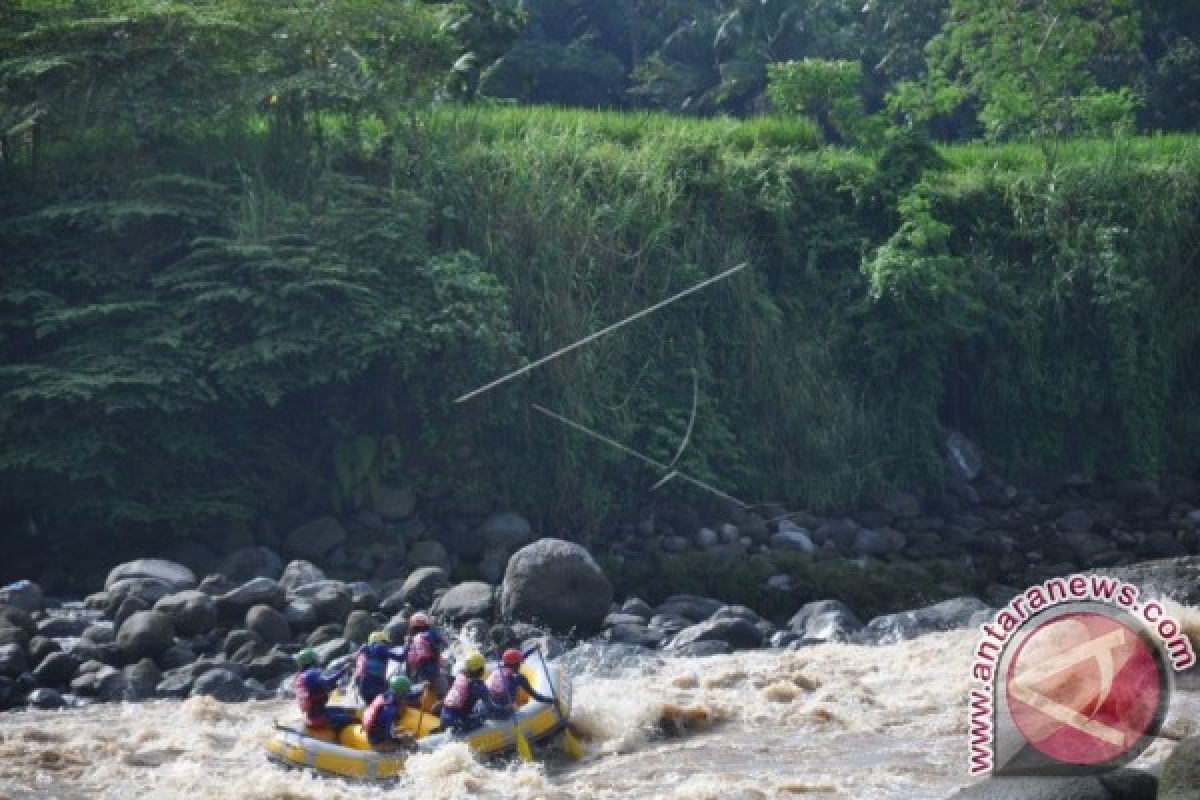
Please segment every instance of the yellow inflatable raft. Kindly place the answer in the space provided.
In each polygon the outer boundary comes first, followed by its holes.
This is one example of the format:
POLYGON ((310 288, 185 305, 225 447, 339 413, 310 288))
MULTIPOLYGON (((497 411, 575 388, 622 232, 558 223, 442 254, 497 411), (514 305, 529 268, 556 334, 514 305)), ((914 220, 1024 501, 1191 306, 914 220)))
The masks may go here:
POLYGON ((396 727, 408 732, 414 737, 411 749, 379 750, 369 745, 363 728, 357 724, 343 728, 336 737, 331 731, 312 730, 300 722, 290 725, 277 723, 265 743, 269 759, 288 766, 308 768, 340 776, 363 779, 385 779, 397 777, 403 770, 407 757, 414 752, 428 752, 453 741, 466 741, 473 750, 485 756, 502 755, 513 751, 517 745, 516 727, 530 741, 544 741, 563 731, 569 721, 571 706, 571 686, 559 671, 552 671, 542 663, 533 664, 526 661, 521 670, 539 694, 558 697, 558 706, 533 700, 520 691, 516 714, 509 720, 490 720, 470 734, 458 736, 448 732, 431 734, 441 721, 430 710, 432 699, 428 694, 422 704, 424 710, 408 707, 396 727))

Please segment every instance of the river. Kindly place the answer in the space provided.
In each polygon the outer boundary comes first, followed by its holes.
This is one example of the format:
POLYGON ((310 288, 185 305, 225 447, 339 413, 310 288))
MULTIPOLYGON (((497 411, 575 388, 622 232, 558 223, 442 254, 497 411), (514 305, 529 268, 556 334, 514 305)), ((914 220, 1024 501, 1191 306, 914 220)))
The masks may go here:
MULTIPOLYGON (((570 762, 551 751, 540 764, 480 764, 462 744, 412 758, 408 775, 398 786, 361 786, 275 766, 265 761, 260 743, 274 719, 293 717, 293 708, 283 700, 224 705, 207 698, 0 714, 0 798, 7 800, 147 799, 342 800, 393 797, 449 798, 677 798, 681 800, 779 798, 943 798, 967 783, 964 702, 975 632, 957 630, 884 647, 825 645, 792 652, 753 651, 699 659, 644 657, 600 669, 601 660, 575 654, 574 660, 591 664, 575 680, 576 719, 589 753, 581 762, 570 762), (707 719, 676 736, 663 735, 659 722, 666 704, 700 710, 707 719)), ((1200 693, 1179 691, 1166 729, 1185 729, 1200 717, 1200 693)), ((1134 766, 1152 766, 1170 753, 1170 741, 1154 743, 1134 766)))

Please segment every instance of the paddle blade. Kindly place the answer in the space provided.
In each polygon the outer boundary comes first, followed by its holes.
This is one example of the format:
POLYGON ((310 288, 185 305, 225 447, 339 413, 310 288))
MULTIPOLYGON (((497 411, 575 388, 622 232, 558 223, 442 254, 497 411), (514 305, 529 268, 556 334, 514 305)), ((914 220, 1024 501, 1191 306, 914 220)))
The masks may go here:
POLYGON ((514 725, 513 729, 517 753, 520 759, 525 762, 531 762, 533 758, 532 750, 528 740, 518 726, 514 725))
POLYGON ((562 737, 562 743, 564 752, 573 760, 579 760, 584 756, 585 752, 583 746, 574 735, 569 728, 565 728, 562 737))

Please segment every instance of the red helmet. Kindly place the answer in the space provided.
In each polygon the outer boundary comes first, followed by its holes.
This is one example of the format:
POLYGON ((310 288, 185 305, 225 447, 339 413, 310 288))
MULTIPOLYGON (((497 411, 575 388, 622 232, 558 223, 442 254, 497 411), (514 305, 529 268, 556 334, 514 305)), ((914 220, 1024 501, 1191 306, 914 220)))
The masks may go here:
POLYGON ((508 649, 503 652, 501 660, 504 665, 512 667, 516 667, 520 665, 523 658, 521 652, 516 649, 508 649))
POLYGON ((427 629, 431 626, 431 622, 428 616, 422 612, 418 612, 413 614, 409 621, 409 630, 427 629))

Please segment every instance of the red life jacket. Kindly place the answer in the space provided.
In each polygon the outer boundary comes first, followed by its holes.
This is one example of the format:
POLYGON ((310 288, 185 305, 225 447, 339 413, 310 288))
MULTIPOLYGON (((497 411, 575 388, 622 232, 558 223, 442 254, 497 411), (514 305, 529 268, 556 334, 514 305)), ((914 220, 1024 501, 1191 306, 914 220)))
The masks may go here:
POLYGON ((294 693, 301 709, 307 714, 322 711, 328 703, 329 697, 328 692, 322 688, 310 688, 306 678, 308 672, 307 670, 296 675, 293 684, 294 693))
POLYGON ((467 707, 470 699, 470 678, 464 673, 460 673, 456 677, 443 702, 443 707, 462 712, 470 711, 467 707))

